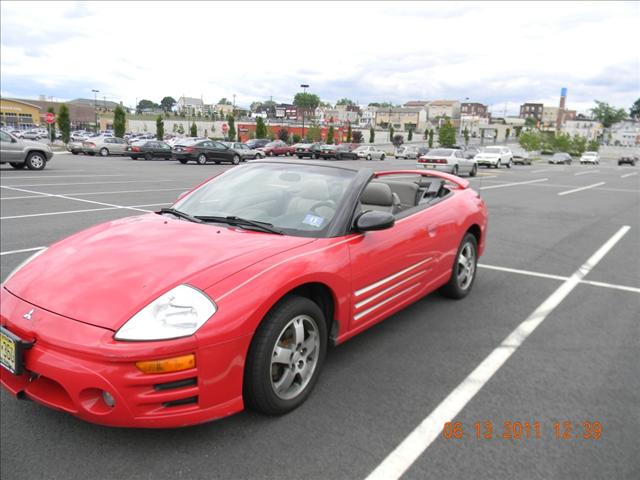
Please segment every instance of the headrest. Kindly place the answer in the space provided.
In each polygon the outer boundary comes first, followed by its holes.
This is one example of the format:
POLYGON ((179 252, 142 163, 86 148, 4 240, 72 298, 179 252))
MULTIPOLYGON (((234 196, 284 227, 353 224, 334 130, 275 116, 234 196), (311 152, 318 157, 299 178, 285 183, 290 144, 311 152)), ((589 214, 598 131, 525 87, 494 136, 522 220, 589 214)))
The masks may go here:
POLYGON ((393 197, 391 189, 388 184, 370 182, 365 188, 361 197, 361 203, 366 205, 389 206, 393 206, 393 197))
POLYGON ((321 200, 323 201, 329 199, 329 192, 328 187, 325 181, 318 179, 310 179, 312 180, 307 180, 302 183, 302 187, 301 195, 303 198, 315 200, 321 200))

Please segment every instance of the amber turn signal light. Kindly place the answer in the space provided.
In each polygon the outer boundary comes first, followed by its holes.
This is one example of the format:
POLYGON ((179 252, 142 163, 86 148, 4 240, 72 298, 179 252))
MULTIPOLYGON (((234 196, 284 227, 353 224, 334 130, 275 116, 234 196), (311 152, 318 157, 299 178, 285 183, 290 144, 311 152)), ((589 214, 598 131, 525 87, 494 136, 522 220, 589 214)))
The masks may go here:
POLYGON ((161 373, 166 373, 180 371, 194 368, 196 364, 194 354, 189 354, 181 356, 158 360, 142 361, 136 362, 136 367, 141 371, 148 374, 161 373))

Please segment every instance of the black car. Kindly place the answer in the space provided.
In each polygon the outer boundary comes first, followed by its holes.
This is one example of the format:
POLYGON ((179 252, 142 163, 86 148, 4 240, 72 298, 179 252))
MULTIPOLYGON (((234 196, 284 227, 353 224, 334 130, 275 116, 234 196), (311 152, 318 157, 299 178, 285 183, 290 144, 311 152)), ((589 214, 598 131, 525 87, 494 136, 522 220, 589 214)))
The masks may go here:
POLYGON ((163 141, 153 140, 140 140, 136 141, 125 149, 127 155, 134 159, 144 158, 146 160, 151 160, 154 158, 172 159, 172 154, 171 147, 163 141))
POLYGON ((338 160, 357 160, 358 156, 350 149, 348 145, 324 145, 321 149, 320 157, 324 159, 330 159, 334 158, 338 160))
POLYGON ((618 164, 619 166, 623 164, 630 164, 631 166, 635 166, 636 162, 639 161, 639 157, 634 155, 635 156, 628 155, 624 155, 618 158, 618 164))
POLYGON ((307 157, 316 159, 321 157, 322 151, 323 143, 313 143, 311 144, 299 144, 296 149, 296 156, 299 158, 303 158, 307 157))
POLYGON ((244 143, 251 149, 256 149, 261 148, 265 146, 270 143, 271 143, 271 139, 251 139, 244 143))
POLYGON ((193 161, 201 165, 211 162, 218 164, 222 162, 229 162, 235 165, 239 164, 242 158, 239 152, 218 141, 206 140, 198 140, 174 145, 172 152, 172 157, 183 164, 193 161))

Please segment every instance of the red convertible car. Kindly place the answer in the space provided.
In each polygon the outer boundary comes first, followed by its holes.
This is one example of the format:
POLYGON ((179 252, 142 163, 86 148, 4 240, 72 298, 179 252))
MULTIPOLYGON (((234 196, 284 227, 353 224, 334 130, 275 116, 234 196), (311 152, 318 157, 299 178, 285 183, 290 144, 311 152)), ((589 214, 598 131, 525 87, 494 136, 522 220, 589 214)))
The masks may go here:
POLYGON ((227 416, 248 407, 267 414, 284 414, 304 402, 318 380, 328 345, 341 343, 436 289, 453 298, 464 298, 472 288, 478 258, 484 250, 487 219, 486 205, 466 180, 445 173, 426 170, 378 172, 329 163, 261 159, 226 171, 185 194, 171 208, 97 225, 58 242, 37 253, 7 277, 1 288, 1 385, 10 392, 98 424, 131 427, 181 427, 227 416))

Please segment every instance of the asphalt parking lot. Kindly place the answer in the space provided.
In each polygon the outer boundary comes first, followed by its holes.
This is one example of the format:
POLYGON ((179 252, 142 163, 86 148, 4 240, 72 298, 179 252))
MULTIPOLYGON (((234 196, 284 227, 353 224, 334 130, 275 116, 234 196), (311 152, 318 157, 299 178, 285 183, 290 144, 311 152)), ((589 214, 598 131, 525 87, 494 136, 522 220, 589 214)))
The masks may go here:
MULTIPOLYGON (((483 169, 471 182, 484 198, 489 210, 489 230, 486 251, 471 295, 458 302, 433 294, 329 352, 319 383, 307 403, 287 416, 272 418, 246 412, 218 421, 186 429, 157 431, 114 429, 87 424, 69 416, 1 392, 0 477, 8 479, 222 478, 318 478, 339 479, 376 478, 510 478, 640 478, 639 440, 640 422, 640 177, 638 167, 617 166, 612 159, 604 159, 599 166, 553 166, 542 163, 505 169, 483 169), (503 438, 506 422, 539 422, 540 437, 503 438), (463 438, 444 438, 439 420, 449 417, 464 427, 463 438), (601 439, 583 438, 584 422, 602 424, 601 439), (554 422, 573 424, 569 438, 557 438, 554 422), (495 434, 487 440, 485 422, 491 422, 495 434), (483 435, 477 439, 474 423, 481 422, 483 435), (428 429, 436 422, 438 435, 430 436, 428 429), (518 342, 505 345, 515 331, 518 342), (493 359, 508 350, 501 363, 493 359)), ((93 224, 167 207, 179 194, 229 166, 181 164, 170 161, 142 161, 57 154, 44 171, 37 172, 0 167, 1 278, 34 251, 93 224)), ((380 169, 414 168, 414 160, 389 160, 382 162, 347 162, 380 169)))

